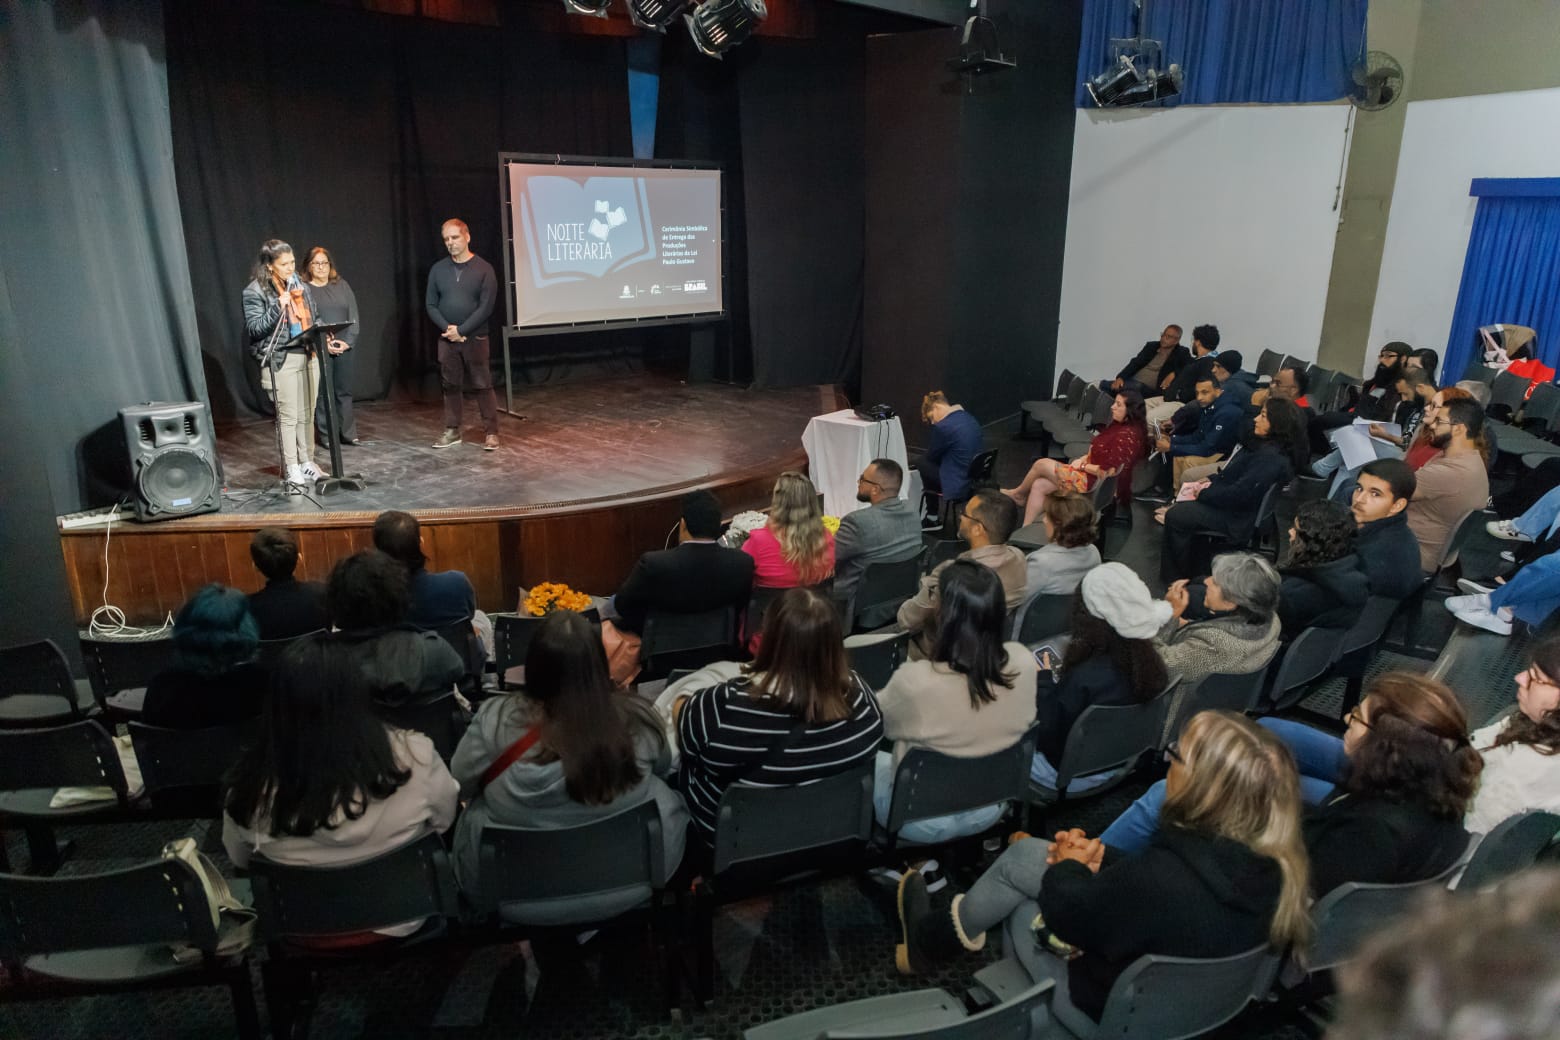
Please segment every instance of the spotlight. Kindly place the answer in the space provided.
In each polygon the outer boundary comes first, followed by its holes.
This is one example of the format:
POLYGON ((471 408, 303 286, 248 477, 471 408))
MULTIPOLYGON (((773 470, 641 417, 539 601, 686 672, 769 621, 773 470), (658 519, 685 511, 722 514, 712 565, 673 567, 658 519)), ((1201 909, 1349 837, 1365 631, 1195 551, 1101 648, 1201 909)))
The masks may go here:
POLYGON ((707 0, 684 17, 695 46, 709 57, 720 58, 724 52, 748 39, 756 29, 757 23, 767 17, 766 0, 707 0))
POLYGON ((632 21, 640 27, 663 33, 668 25, 676 19, 688 5, 688 0, 628 0, 628 8, 632 21))
POLYGON ((1128 86, 1113 103, 1113 107, 1129 107, 1143 105, 1167 99, 1180 94, 1183 78, 1180 65, 1172 64, 1167 71, 1161 72, 1151 69, 1141 82, 1128 86))
POLYGON ((1086 84, 1086 89, 1098 107, 1111 107, 1117 105, 1122 95, 1130 88, 1135 88, 1143 84, 1143 76, 1130 56, 1121 55, 1116 65, 1093 77, 1086 84))
POLYGON ((562 0, 564 6, 570 13, 604 18, 608 17, 608 10, 612 0, 562 0))

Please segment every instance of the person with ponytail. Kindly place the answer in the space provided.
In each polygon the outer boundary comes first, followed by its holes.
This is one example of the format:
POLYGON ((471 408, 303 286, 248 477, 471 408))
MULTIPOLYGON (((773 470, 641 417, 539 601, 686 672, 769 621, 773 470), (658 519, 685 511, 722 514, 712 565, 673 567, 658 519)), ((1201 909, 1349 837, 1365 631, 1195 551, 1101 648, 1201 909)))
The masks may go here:
POLYGON ((1006 943, 1034 978, 1055 980, 1052 1013, 1082 1036, 1095 1027, 1116 978, 1143 954, 1205 958, 1235 955, 1265 943, 1277 952, 1303 946, 1309 938, 1308 869, 1301 833, 1298 775, 1291 754, 1275 736, 1235 712, 1209 711, 1194 716, 1168 752, 1167 794, 1153 841, 1135 854, 1115 854, 1077 830, 1058 833, 1053 841, 1025 837, 1011 845, 967 892, 935 905, 919 872, 908 872, 898 889, 902 937, 895 960, 901 973, 926 973, 941 962, 984 947, 987 931, 1006 921, 1006 943))
POLYGON ((1471 742, 1484 762, 1478 791, 1467 810, 1463 822, 1469 831, 1486 834, 1507 817, 1534 809, 1560 814, 1560 682, 1560 636, 1551 635, 1533 646, 1530 666, 1516 676, 1516 711, 1472 733, 1471 742))
MULTIPOLYGON (((526 684, 522 692, 485 699, 455 752, 451 769, 469 803, 458 825, 454 847, 455 874, 463 888, 477 885, 480 833, 485 823, 546 829, 576 826, 619 813, 653 798, 661 820, 666 874, 670 876, 682 860, 688 815, 682 800, 662 779, 672 763, 662 723, 647 700, 615 693, 599 633, 582 614, 558 609, 541 620, 526 658, 526 684)), ((638 897, 604 897, 559 911, 570 921, 611 916, 635 905, 638 897)))

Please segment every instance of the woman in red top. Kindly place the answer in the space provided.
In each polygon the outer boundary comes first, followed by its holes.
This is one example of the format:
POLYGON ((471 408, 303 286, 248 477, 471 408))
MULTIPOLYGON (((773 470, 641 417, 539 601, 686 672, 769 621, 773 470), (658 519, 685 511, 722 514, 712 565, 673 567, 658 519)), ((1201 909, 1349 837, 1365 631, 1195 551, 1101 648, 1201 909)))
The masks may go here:
POLYGON ((1118 477, 1118 500, 1130 497, 1132 472, 1137 461, 1143 457, 1146 441, 1146 409, 1142 396, 1135 391, 1123 390, 1116 395, 1111 410, 1111 423, 1096 435, 1085 455, 1068 463, 1046 458, 1035 461, 1018 487, 1002 490, 1025 509, 1023 525, 1033 524, 1041 512, 1047 495, 1059 488, 1079 492, 1091 491, 1101 479, 1113 475, 1118 477))
POLYGON ((754 586, 761 588, 786 588, 817 585, 833 574, 835 558, 834 537, 822 524, 822 511, 815 488, 807 477, 797 472, 788 471, 779 476, 773 491, 768 523, 750 534, 741 548, 755 560, 754 586))

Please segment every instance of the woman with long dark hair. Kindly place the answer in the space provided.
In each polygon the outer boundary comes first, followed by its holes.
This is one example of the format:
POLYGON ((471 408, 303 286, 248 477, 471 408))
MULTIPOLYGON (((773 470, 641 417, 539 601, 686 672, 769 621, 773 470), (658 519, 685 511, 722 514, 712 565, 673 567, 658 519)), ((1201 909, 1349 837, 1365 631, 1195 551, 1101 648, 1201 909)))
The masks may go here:
POLYGON ((676 699, 671 703, 681 754, 679 782, 697 830, 707 843, 713 838, 721 796, 727 786, 739 782, 768 786, 793 786, 833 776, 871 758, 882 735, 882 718, 872 690, 849 668, 838 611, 826 596, 808 588, 787 589, 765 612, 760 650, 735 678, 676 699))
POLYGON ((1292 639, 1307 627, 1346 629, 1355 623, 1369 595, 1369 580, 1354 549, 1358 525, 1349 508, 1328 499, 1305 502, 1298 510, 1289 533, 1289 553, 1278 569, 1282 579, 1279 592, 1278 614, 1281 624, 1281 640, 1292 639))
MULTIPOLYGON (((681 798, 661 779, 670 771, 670 756, 661 720, 643 699, 614 692, 601 639, 591 622, 578 613, 559 609, 541 620, 526 657, 526 684, 522 692, 485 699, 455 752, 451 768, 469 804, 457 828, 454 850, 457 879, 469 888, 478 878, 480 829, 487 823, 538 828, 568 827, 611 816, 653 798, 661 819, 666 872, 669 877, 682 859, 688 816, 681 798)), ((638 897, 621 906, 610 899, 559 909, 570 920, 606 917, 631 907, 638 897)))
MULTIPOLYGON (((331 254, 324 246, 314 246, 307 253, 304 272, 317 312, 317 319, 324 323, 347 322, 351 323, 327 344, 327 361, 338 412, 338 437, 344 445, 359 445, 351 390, 352 358, 351 350, 356 346, 359 332, 358 304, 350 285, 337 272, 331 254)), ((327 398, 321 395, 315 413, 315 425, 318 438, 323 441, 328 437, 327 398)))
POLYGON ((1466 812, 1463 823, 1471 832, 1486 833, 1506 818, 1532 809, 1560 813, 1560 635, 1543 638, 1532 648, 1530 666, 1516 676, 1516 711, 1472 733, 1471 742, 1485 763, 1478 790, 1466 812))
POLYGON ((1023 525, 1032 524, 1042 512, 1047 496, 1059 489, 1088 493, 1100 480, 1113 475, 1117 477, 1117 501, 1130 501, 1132 474, 1136 463, 1144 456, 1146 444, 1146 409, 1142 395, 1134 390, 1121 390, 1115 396, 1110 412, 1111 422, 1095 436, 1085 454, 1067 463, 1047 458, 1036 460, 1017 487, 1001 490, 1024 509, 1023 525))
POLYGON ((311 345, 286 346, 291 340, 314 325, 313 295, 298 277, 292 246, 278 239, 267 240, 261 247, 250 280, 241 293, 251 358, 260 365, 261 387, 269 393, 275 412, 278 445, 283 479, 290 491, 310 484, 325 474, 312 460, 313 444, 310 427, 318 393, 319 367, 311 345))
MULTIPOLYGON (((992 570, 969 560, 955 560, 940 572, 936 635, 930 659, 902 663, 878 695, 885 737, 895 742, 893 753, 878 752, 875 803, 879 824, 886 824, 892 800, 895 767, 911 748, 925 748, 958 758, 977 758, 1009 748, 1021 739, 1034 721, 1036 667, 1033 656, 1019 642, 1005 642, 1006 612, 1002 583, 992 570)), ((1001 804, 944 817, 910 823, 900 833, 901 840, 932 845, 982 831, 1001 817, 1001 804)))
MULTIPOLYGON (((448 828, 455 818, 459 788, 425 734, 387 727, 374 713, 369 685, 355 659, 330 636, 304 637, 286 652, 276 668, 257 740, 246 748, 228 778, 223 837, 230 859, 242 869, 257 852, 273 862, 295 866, 328 866, 358 863, 448 828)), ((410 934, 420 921, 383 930, 386 935, 410 934)))
MULTIPOLYGON (((1078 717, 1090 706, 1146 703, 1165 690, 1169 675, 1151 639, 1170 620, 1170 605, 1155 599, 1143 581, 1124 564, 1113 562, 1096 567, 1085 575, 1075 597, 1069 640, 1059 662, 1048 656, 1043 660, 1037 696, 1038 737, 1030 778, 1045 787, 1052 787, 1067 737, 1078 717)), ((1070 789, 1079 793, 1099 784, 1098 778, 1079 777, 1070 789)))
POLYGON ((192 729, 245 723, 261 714, 269 679, 255 661, 259 637, 259 628, 249 608, 247 596, 237 590, 213 583, 197 591, 181 608, 174 622, 173 640, 175 655, 173 665, 148 681, 139 721, 164 728, 192 729))

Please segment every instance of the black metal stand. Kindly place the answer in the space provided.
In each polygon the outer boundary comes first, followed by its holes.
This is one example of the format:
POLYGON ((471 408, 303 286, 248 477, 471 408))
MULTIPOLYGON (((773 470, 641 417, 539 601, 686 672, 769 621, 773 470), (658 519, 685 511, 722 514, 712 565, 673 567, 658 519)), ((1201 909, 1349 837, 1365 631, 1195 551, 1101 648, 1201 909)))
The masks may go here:
POLYGON ((364 478, 357 474, 345 474, 339 435, 339 418, 337 398, 334 392, 334 380, 328 344, 335 332, 347 328, 350 322, 315 324, 310 331, 316 334, 317 352, 322 371, 323 389, 327 404, 327 427, 332 475, 315 480, 316 493, 326 496, 340 490, 362 490, 366 485, 364 478))

